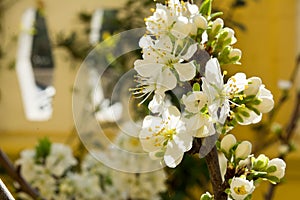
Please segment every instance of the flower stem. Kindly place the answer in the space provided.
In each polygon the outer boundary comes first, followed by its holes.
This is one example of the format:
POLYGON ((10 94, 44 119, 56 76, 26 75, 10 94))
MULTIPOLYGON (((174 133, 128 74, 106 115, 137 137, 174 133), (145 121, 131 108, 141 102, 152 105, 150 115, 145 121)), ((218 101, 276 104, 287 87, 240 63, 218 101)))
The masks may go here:
POLYGON ((224 191, 225 188, 224 188, 221 174, 220 169, 219 163, 217 149, 215 145, 214 148, 208 153, 206 157, 205 157, 208 168, 210 175, 213 191, 215 200, 227 200, 227 195, 224 191))

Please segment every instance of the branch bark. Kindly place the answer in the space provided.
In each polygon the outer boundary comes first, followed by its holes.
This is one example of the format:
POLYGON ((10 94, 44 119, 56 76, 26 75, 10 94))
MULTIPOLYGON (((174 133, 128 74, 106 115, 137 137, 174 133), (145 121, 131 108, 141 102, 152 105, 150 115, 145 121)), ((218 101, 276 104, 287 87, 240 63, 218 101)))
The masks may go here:
POLYGON ((0 163, 4 168, 9 175, 10 176, 20 184, 21 190, 29 195, 34 199, 42 199, 38 192, 29 185, 26 181, 17 171, 17 170, 12 163, 5 153, 0 149, 0 163))
POLYGON ((227 195, 224 191, 223 183, 220 169, 218 157, 218 154, 216 146, 214 146, 214 148, 209 152, 205 158, 209 171, 212 185, 213 189, 214 197, 215 200, 227 200, 227 195))

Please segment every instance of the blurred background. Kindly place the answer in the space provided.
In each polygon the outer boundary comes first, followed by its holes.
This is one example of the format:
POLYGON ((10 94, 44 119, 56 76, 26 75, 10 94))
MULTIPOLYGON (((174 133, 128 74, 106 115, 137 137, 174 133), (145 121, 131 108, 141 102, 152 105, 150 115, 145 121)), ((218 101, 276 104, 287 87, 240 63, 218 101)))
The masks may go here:
MULTIPOLYGON (((27 148, 33 148, 39 139, 46 137, 51 141, 63 143, 71 146, 75 152, 80 144, 74 124, 72 109, 72 97, 76 75, 85 57, 95 44, 115 33, 133 28, 144 27, 143 19, 151 14, 149 9, 156 6, 151 0, 141 6, 135 1, 117 0, 106 1, 102 0, 63 0, 40 1, 28 0, 0 0, 0 147, 13 161, 18 158, 21 151, 27 148), (120 12, 107 14, 104 19, 111 20, 116 18, 120 21, 109 21, 113 28, 106 27, 107 31, 97 32, 97 27, 93 26, 92 20, 97 10, 116 10, 120 12), (36 17, 35 29, 30 28, 30 17, 36 17), (25 41, 33 40, 33 45, 30 49, 25 41), (34 16, 34 10, 38 10, 42 14, 34 16), (34 30, 40 30, 37 35, 34 30)), ((235 30, 238 41, 235 46, 243 51, 241 66, 226 66, 226 70, 231 74, 241 71, 245 72, 248 77, 255 76, 261 77, 265 85, 274 95, 275 104, 280 103, 283 94, 284 102, 271 122, 279 126, 286 126, 290 121, 295 106, 296 91, 300 83, 296 81, 288 93, 278 86, 278 80, 290 80, 291 75, 296 74, 294 70, 300 50, 300 0, 214 0, 214 9, 223 11, 225 24, 235 30)), ((298 189, 300 185, 300 156, 299 152, 300 136, 300 129, 298 125, 292 136, 291 145, 296 149, 286 156, 287 168, 285 181, 275 191, 275 199, 295 199, 298 195, 298 189)), ((264 132, 264 127, 269 118, 265 116, 263 124, 253 126, 236 128, 234 132, 239 140, 246 139, 254 143, 255 153, 264 153, 271 158, 280 156, 282 145, 278 142, 272 142, 274 137, 271 133, 264 132)), ((267 184, 263 184, 254 194, 254 199, 261 200, 268 187, 267 184)), ((116 69, 119 73, 128 71, 133 65, 125 62, 122 69, 116 69)), ((1 177, 6 177, 5 170, 0 167, 1 177)), ((4 182, 9 185, 10 178, 4 178, 4 182)))

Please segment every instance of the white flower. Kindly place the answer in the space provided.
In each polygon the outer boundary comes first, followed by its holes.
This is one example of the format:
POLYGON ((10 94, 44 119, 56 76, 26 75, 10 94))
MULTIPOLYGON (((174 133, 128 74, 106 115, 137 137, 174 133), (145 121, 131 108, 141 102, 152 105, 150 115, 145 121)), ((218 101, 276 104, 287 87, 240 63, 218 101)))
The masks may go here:
POLYGON ((242 142, 237 146, 235 154, 237 159, 245 159, 251 154, 252 148, 252 144, 248 141, 244 141, 242 142))
POLYGON ((234 177, 230 185, 231 196, 236 200, 244 200, 250 193, 251 195, 255 188, 255 187, 252 180, 250 181, 247 180, 243 178, 235 177, 234 177))
POLYGON ((221 141, 220 145, 221 149, 225 151, 227 153, 229 153, 230 149, 237 143, 235 136, 231 134, 227 134, 221 141))
POLYGON ((155 35, 161 35, 167 33, 171 27, 174 22, 176 18, 175 17, 173 12, 172 14, 172 10, 169 9, 165 6, 161 4, 156 4, 156 9, 152 16, 146 19, 146 24, 147 30, 151 33, 155 35))
POLYGON ((146 116, 143 122, 142 129, 139 136, 144 150, 148 152, 152 158, 163 158, 167 166, 174 168, 180 163, 183 157, 184 152, 190 150, 192 146, 192 136, 186 133, 186 128, 184 122, 180 118, 180 113, 178 109, 174 106, 170 106, 162 113, 162 117, 151 116, 151 115, 146 116))
POLYGON ((220 67, 217 59, 216 58, 212 58, 207 62, 205 72, 205 77, 202 78, 203 83, 202 84, 202 88, 208 99, 208 110, 210 115, 213 119, 221 124, 224 124, 230 110, 228 98, 226 93, 224 90, 223 76, 222 76, 220 67))
POLYGON ((46 161, 46 168, 50 170, 53 175, 58 176, 62 176, 68 168, 77 164, 77 160, 73 156, 71 148, 65 145, 57 143, 53 143, 51 146, 50 154, 47 156, 46 161))
POLYGON ((169 32, 176 37, 180 39, 186 38, 190 33, 196 34, 198 28, 207 29, 207 20, 199 13, 199 9, 197 5, 178 1, 177 0, 169 1, 167 6, 160 4, 156 4, 156 8, 152 16, 149 17, 145 20, 147 29, 150 33, 158 37, 168 34, 169 32))
POLYGON ((284 160, 277 158, 273 158, 275 159, 270 160, 268 164, 268 167, 274 166, 276 167, 276 171, 274 172, 268 173, 268 175, 277 177, 279 179, 283 178, 285 174, 286 162, 285 164, 284 160))
POLYGON ((151 93, 154 91, 162 96, 165 91, 175 89, 177 82, 177 75, 180 81, 188 81, 194 78, 196 72, 196 68, 193 61, 187 63, 183 63, 183 61, 187 60, 193 56, 197 49, 197 44, 193 44, 189 46, 185 45, 180 53, 176 53, 179 41, 175 41, 174 46, 169 36, 162 37, 154 42, 149 39, 149 37, 145 36, 140 43, 143 47, 143 60, 135 60, 134 67, 138 74, 137 79, 138 84, 136 89, 134 90, 134 94, 142 94, 141 97, 151 93))
POLYGON ((273 109, 274 103, 273 96, 270 91, 265 88, 265 85, 263 85, 261 79, 258 77, 252 77, 248 79, 248 84, 244 91, 245 96, 253 96, 260 101, 258 105, 253 105, 253 106, 260 114, 255 113, 254 111, 247 108, 245 108, 245 111, 249 113, 250 117, 243 117, 244 122, 239 122, 239 124, 246 125, 253 123, 258 123, 262 118, 262 113, 266 113, 273 109))
POLYGON ((209 115, 205 112, 207 111, 202 111, 205 107, 208 101, 206 96, 203 92, 199 91, 195 91, 188 95, 189 96, 183 95, 182 100, 182 101, 186 108, 185 108, 187 113, 186 114, 184 120, 189 130, 193 131, 193 136, 196 137, 206 137, 214 134, 215 130, 213 125, 212 120, 209 115))

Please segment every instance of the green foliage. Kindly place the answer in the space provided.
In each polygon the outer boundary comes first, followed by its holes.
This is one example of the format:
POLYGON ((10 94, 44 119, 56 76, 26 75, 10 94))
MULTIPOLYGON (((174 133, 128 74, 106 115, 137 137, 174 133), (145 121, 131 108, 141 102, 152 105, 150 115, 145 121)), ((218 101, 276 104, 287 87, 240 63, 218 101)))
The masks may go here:
POLYGON ((35 158, 37 162, 43 162, 45 159, 50 153, 51 147, 51 143, 49 139, 47 138, 43 138, 42 140, 41 138, 35 148, 35 152, 36 152, 35 158))
POLYGON ((198 83, 194 83, 193 86, 193 91, 200 91, 200 84, 198 83))
POLYGON ((205 16, 208 17, 211 15, 212 7, 212 0, 205 0, 200 7, 200 13, 205 16))

